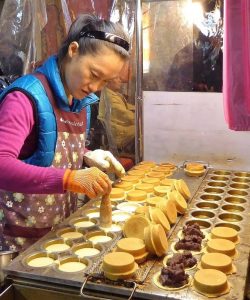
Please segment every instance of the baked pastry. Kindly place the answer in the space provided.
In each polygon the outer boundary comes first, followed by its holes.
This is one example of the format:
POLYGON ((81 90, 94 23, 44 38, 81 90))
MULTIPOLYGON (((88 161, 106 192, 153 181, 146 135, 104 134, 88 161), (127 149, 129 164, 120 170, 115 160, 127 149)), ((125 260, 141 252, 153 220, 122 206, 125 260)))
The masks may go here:
POLYGON ((170 225, 167 218, 163 212, 158 208, 149 207, 149 213, 151 221, 152 221, 156 224, 160 224, 162 226, 166 233, 170 231, 170 225))
POLYGON ((155 186, 154 189, 154 194, 157 196, 163 197, 168 196, 169 192, 171 191, 171 187, 169 186, 155 186))
POLYGON ((157 205, 159 202, 164 201, 165 204, 166 201, 167 200, 162 197, 156 196, 155 197, 151 197, 146 200, 147 204, 154 207, 157 206, 157 205))
POLYGON ((157 178, 161 180, 165 178, 165 176, 166 178, 165 173, 159 172, 152 172, 154 171, 150 172, 146 174, 148 176, 146 177, 153 178, 157 178))
POLYGON ((191 163, 186 163, 185 168, 190 171, 200 171, 204 170, 205 166, 203 164, 194 162, 189 162, 191 163))
POLYGON ((148 255, 145 244, 143 240, 138 238, 123 238, 117 242, 117 246, 116 251, 121 252, 125 252, 129 253, 134 256, 134 258, 137 263, 141 263, 145 261, 148 255))
POLYGON ((198 271, 197 271, 194 276, 193 284, 195 289, 199 292, 206 296, 219 296, 229 292, 229 287, 227 279, 227 276, 222 272, 217 270, 211 269, 203 269, 198 271))
POLYGON ((122 177, 121 176, 121 181, 128 182, 135 184, 139 183, 140 179, 140 177, 138 176, 126 175, 122 177))
POLYGON ((151 171, 152 167, 150 165, 144 164, 146 165, 142 164, 138 164, 140 165, 136 165, 132 168, 135 170, 141 170, 145 172, 146 173, 151 171))
POLYGON ((119 188, 125 191, 127 191, 132 190, 134 186, 132 182, 126 181, 121 181, 114 184, 115 189, 116 188, 119 188))
POLYGON ((144 237, 147 250, 152 254, 156 254, 159 258, 160 257, 165 254, 166 254, 168 247, 168 242, 165 231, 164 231, 163 227, 159 224, 150 224, 149 226, 144 229, 144 237))
POLYGON ((145 166, 146 165, 151 167, 152 168, 156 166, 156 163, 153 161, 142 161, 138 164, 140 165, 144 165, 145 166))
POLYGON ((176 208, 178 213, 183 214, 184 214, 187 209, 187 205, 186 201, 182 195, 177 191, 171 191, 168 196, 170 200, 174 201, 176 208))
POLYGON ((220 271, 226 274, 229 274, 235 272, 236 270, 232 263, 232 259, 228 256, 224 254, 220 253, 205 253, 201 258, 200 267, 203 269, 215 269, 220 271))
POLYGON ((152 242, 156 255, 159 257, 166 254, 168 247, 168 242, 166 234, 163 229, 162 225, 158 224, 154 224, 151 228, 151 234, 152 242))
POLYGON ((154 190, 154 186, 151 184, 146 183, 143 183, 135 185, 135 190, 140 190, 146 192, 148 194, 154 193, 153 192, 154 190))
POLYGON ((165 176, 170 176, 174 173, 173 172, 170 168, 162 166, 157 166, 151 171, 156 172, 160 172, 165 174, 165 176))
POLYGON ((174 185, 174 183, 176 179, 171 179, 165 178, 167 179, 164 179, 160 181, 160 185, 167 186, 171 187, 171 190, 174 185))
POLYGON ((167 168, 173 171, 177 169, 176 165, 172 163, 166 162, 164 163, 162 163, 159 165, 165 168, 167 168))
POLYGON ((133 190, 135 191, 131 191, 127 193, 127 195, 126 199, 129 201, 133 201, 142 202, 146 201, 147 197, 147 193, 145 191, 137 190, 133 190))
POLYGON ((147 206, 141 206, 137 208, 135 212, 135 214, 141 214, 145 216, 147 214, 149 207, 147 206))
POLYGON ((152 178, 146 177, 142 179, 142 183, 152 184, 154 186, 160 185, 160 179, 156 178, 152 178))
POLYGON ((136 271, 138 268, 137 262, 136 264, 134 258, 131 254, 124 252, 113 252, 104 256, 103 260, 103 264, 102 267, 104 272, 104 276, 111 280, 128 279, 133 276, 136 271))
POLYGON ((212 238, 226 239, 231 241, 235 243, 238 242, 238 233, 235 229, 227 227, 226 227, 220 226, 222 227, 214 227, 211 231, 211 238, 214 239, 212 238))
POLYGON ((144 228, 144 239, 147 251, 151 254, 155 254, 155 250, 153 245, 151 228, 154 225, 150 224, 148 226, 144 228))
POLYGON ((124 190, 120 188, 115 187, 113 188, 112 188, 111 192, 109 196, 110 196, 110 200, 113 201, 120 200, 124 200, 125 196, 125 194, 124 190))
POLYGON ((187 185, 183 179, 178 179, 180 180, 175 180, 174 183, 175 189, 186 199, 184 200, 189 200, 191 196, 191 193, 187 185))
POLYGON ((207 242, 207 252, 212 253, 216 253, 214 252, 226 254, 232 258, 236 255, 236 251, 235 244, 231 241, 224 239, 212 239, 207 242))
POLYGON ((206 170, 205 166, 203 164, 199 163, 192 162, 194 163, 187 163, 184 168, 184 171, 186 175, 193 177, 198 177, 203 176, 206 170))
POLYGON ((144 177, 146 172, 143 170, 137 170, 133 169, 135 170, 130 170, 128 171, 128 175, 135 176, 140 177, 138 178, 143 178, 144 177))
POLYGON ((123 233, 125 237, 130 238, 138 238, 143 240, 144 238, 144 229, 150 225, 150 221, 144 216, 139 214, 138 215, 134 215, 129 218, 124 224, 123 229, 123 233))
POLYGON ((175 224, 177 219, 177 211, 176 206, 174 202, 175 201, 169 200, 163 199, 163 200, 157 203, 156 202, 156 207, 160 208, 167 218, 170 224, 175 224))

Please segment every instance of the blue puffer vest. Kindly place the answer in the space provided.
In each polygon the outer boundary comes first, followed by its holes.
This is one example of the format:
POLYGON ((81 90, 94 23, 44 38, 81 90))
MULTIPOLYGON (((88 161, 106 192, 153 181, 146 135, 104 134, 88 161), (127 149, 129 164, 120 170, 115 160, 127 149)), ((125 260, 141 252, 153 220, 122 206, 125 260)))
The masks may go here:
MULTIPOLYGON (((33 103, 36 110, 36 123, 38 127, 38 142, 36 151, 28 158, 22 161, 32 165, 47 167, 51 165, 54 157, 55 150, 57 139, 57 128, 55 114, 42 84, 33 74, 28 74, 16 80, 1 93, 0 98, 0 103, 8 93, 19 90, 26 95, 33 103)), ((74 99, 72 106, 68 106, 68 100, 61 80, 57 62, 57 56, 52 56, 40 67, 36 71, 44 74, 47 78, 53 91, 54 96, 58 107, 62 110, 75 113, 79 113, 82 109, 86 108, 87 112, 87 133, 90 125, 90 105, 98 101, 98 97, 94 94, 89 94, 88 96, 81 100, 74 99)))

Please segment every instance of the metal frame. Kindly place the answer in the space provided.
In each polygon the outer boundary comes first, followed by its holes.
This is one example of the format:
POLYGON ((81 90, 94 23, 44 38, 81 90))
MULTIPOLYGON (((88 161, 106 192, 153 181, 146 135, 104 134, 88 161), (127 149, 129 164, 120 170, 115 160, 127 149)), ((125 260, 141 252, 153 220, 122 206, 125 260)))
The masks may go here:
POLYGON ((143 68, 143 52, 142 29, 142 0, 136 0, 136 79, 135 102, 135 113, 136 121, 135 119, 136 124, 135 141, 135 157, 136 163, 143 160, 143 145, 144 147, 143 138, 143 95, 142 90, 143 68))

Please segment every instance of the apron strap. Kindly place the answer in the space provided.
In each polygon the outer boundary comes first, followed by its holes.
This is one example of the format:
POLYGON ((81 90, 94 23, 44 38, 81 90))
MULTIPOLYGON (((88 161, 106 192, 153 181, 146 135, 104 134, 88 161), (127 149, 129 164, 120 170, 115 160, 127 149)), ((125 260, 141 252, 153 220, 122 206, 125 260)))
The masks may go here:
POLYGON ((46 76, 44 74, 37 72, 32 74, 34 75, 34 76, 41 81, 42 84, 51 103, 51 104, 56 105, 55 97, 54 96, 48 80, 46 76))

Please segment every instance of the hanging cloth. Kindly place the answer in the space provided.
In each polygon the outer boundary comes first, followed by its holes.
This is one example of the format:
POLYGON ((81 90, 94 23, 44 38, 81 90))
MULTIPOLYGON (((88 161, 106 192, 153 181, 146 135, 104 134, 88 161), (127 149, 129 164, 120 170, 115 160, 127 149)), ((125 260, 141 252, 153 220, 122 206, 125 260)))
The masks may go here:
POLYGON ((228 0, 224 2, 224 26, 225 30, 224 37, 223 72, 223 87, 224 109, 226 121, 230 129, 238 131, 246 131, 250 130, 250 0, 228 0))

